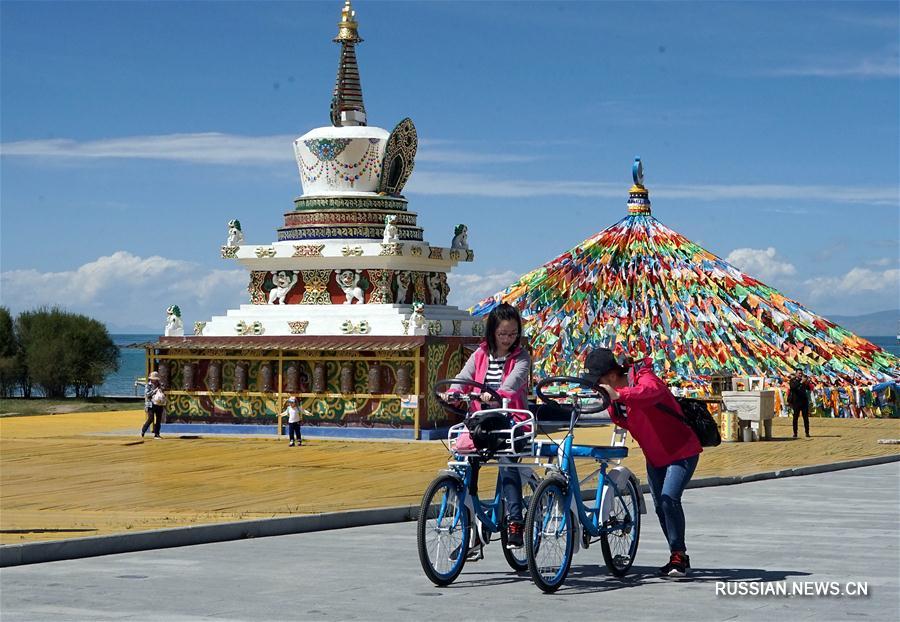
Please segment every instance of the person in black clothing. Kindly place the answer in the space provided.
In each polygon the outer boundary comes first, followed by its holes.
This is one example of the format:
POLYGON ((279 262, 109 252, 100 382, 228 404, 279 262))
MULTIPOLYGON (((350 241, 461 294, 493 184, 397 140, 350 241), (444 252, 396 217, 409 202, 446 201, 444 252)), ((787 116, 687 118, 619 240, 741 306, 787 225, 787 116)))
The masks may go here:
POLYGON ((806 437, 810 437, 809 426, 809 416, 810 400, 809 391, 811 387, 808 380, 801 371, 797 371, 790 379, 788 396, 787 400, 793 411, 793 438, 797 438, 798 432, 798 418, 802 413, 805 432, 806 437))

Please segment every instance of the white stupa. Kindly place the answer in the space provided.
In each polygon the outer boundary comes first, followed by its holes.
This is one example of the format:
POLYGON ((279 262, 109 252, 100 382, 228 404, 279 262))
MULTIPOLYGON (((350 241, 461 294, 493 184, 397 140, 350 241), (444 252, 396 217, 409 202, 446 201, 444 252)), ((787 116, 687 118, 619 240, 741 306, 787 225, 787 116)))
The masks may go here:
POLYGON ((363 335, 379 336, 426 335, 479 337, 483 324, 464 311, 447 305, 447 273, 461 261, 473 261, 474 254, 467 244, 466 226, 460 225, 443 235, 450 246, 433 246, 425 241, 415 213, 408 210, 402 190, 412 172, 417 145, 416 129, 409 117, 398 123, 392 132, 367 124, 354 46, 361 41, 350 0, 346 0, 335 41, 341 44, 341 56, 331 107, 331 126, 313 129, 293 142, 303 190, 292 211, 286 213, 276 241, 266 244, 245 244, 239 221, 234 235, 234 220, 221 256, 238 262, 250 271, 249 304, 195 325, 195 335, 209 337, 310 335, 315 336, 363 335))

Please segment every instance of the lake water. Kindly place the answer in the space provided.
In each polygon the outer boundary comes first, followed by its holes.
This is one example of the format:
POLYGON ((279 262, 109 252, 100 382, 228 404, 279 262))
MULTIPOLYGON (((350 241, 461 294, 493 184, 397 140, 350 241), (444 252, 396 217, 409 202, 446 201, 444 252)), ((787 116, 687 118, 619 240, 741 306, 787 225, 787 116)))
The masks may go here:
MULTIPOLYGON (((120 356, 120 364, 118 372, 108 377, 103 385, 96 390, 98 395, 135 395, 134 383, 135 379, 146 375, 145 364, 145 350, 141 348, 127 348, 130 344, 156 341, 159 335, 153 334, 114 334, 110 336, 119 348, 120 356)), ((139 395, 143 396, 142 387, 139 391, 139 395)))
MULTIPOLYGON (((107 378, 106 382, 96 392, 101 395, 135 395, 134 380, 145 375, 145 351, 141 349, 130 348, 124 347, 134 343, 141 343, 155 341, 159 335, 149 334, 116 334, 111 336, 120 350, 120 368, 117 373, 107 378)), ((879 337, 865 337, 865 338, 894 355, 900 357, 900 344, 895 336, 881 336, 879 337)))

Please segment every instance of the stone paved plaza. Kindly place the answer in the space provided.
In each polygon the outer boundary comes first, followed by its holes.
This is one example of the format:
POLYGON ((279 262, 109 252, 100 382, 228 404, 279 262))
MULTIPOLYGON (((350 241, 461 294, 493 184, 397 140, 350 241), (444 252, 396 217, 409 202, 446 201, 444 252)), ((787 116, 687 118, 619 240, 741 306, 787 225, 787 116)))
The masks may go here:
POLYGON ((900 517, 900 464, 893 464, 732 486, 688 490, 685 499, 689 525, 688 544, 695 570, 691 581, 658 580, 653 570, 665 560, 665 545, 654 515, 646 515, 636 565, 627 579, 618 581, 606 572, 598 546, 576 554, 567 584, 554 595, 542 595, 525 574, 509 573, 496 542, 489 546, 485 560, 467 566, 457 582, 449 588, 435 588, 424 577, 416 555, 415 524, 407 523, 206 545, 8 568, 0 570, 2 620, 335 620, 512 619, 713 620, 895 620, 900 613, 898 525, 900 517), (869 596, 729 596, 716 593, 717 581, 746 581, 747 590, 761 589, 759 582, 784 582, 789 591, 802 582, 807 590, 833 589, 831 581, 843 592, 849 582, 866 584, 869 596))

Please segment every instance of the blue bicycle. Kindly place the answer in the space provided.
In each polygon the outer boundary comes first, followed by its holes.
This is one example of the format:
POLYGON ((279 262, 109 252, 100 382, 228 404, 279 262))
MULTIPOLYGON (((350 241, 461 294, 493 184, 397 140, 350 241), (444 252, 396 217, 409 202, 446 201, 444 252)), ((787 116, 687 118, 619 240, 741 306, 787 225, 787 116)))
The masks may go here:
POLYGON ((622 459, 629 454, 626 446, 589 446, 573 444, 575 426, 583 414, 598 413, 608 408, 610 401, 606 392, 579 378, 569 377, 551 377, 539 382, 535 391, 542 401, 562 407, 558 400, 566 399, 571 413, 568 433, 561 443, 541 441, 536 444, 536 455, 558 460, 547 464, 548 475, 534 493, 525 524, 525 539, 528 568, 534 582, 544 593, 553 593, 565 582, 573 556, 581 544, 586 549, 599 538, 604 560, 611 573, 618 577, 624 576, 632 566, 638 547, 643 502, 637 478, 624 466, 608 467, 610 461, 622 459), (599 468, 583 480, 579 480, 574 458, 589 458, 599 462, 599 468), (599 477, 592 504, 586 503, 580 487, 595 476, 599 477), (549 385, 566 385, 567 389, 560 393, 544 392, 549 385))
MULTIPOLYGON (((460 574, 467 560, 480 559, 481 551, 491 540, 493 535, 499 533, 505 559, 514 571, 524 571, 528 566, 524 547, 508 548, 505 512, 501 491, 499 470, 494 497, 489 501, 480 499, 477 489, 478 471, 486 466, 500 466, 498 458, 518 459, 533 456, 532 450, 535 424, 531 411, 510 409, 505 399, 484 384, 468 381, 464 383, 481 393, 452 393, 452 400, 437 389, 461 384, 459 380, 441 380, 434 385, 433 394, 444 409, 461 416, 469 415, 473 405, 487 394, 500 408, 479 410, 481 414, 499 412, 507 415, 520 414, 521 421, 512 423, 509 428, 490 432, 499 436, 498 449, 493 451, 461 449, 463 436, 468 433, 464 423, 450 427, 448 436, 451 455, 446 468, 431 482, 423 496, 418 516, 417 537, 419 559, 426 576, 436 585, 445 586, 453 582, 460 574)), ((505 461, 502 467, 522 469, 523 507, 527 509, 538 482, 531 465, 505 461)))

